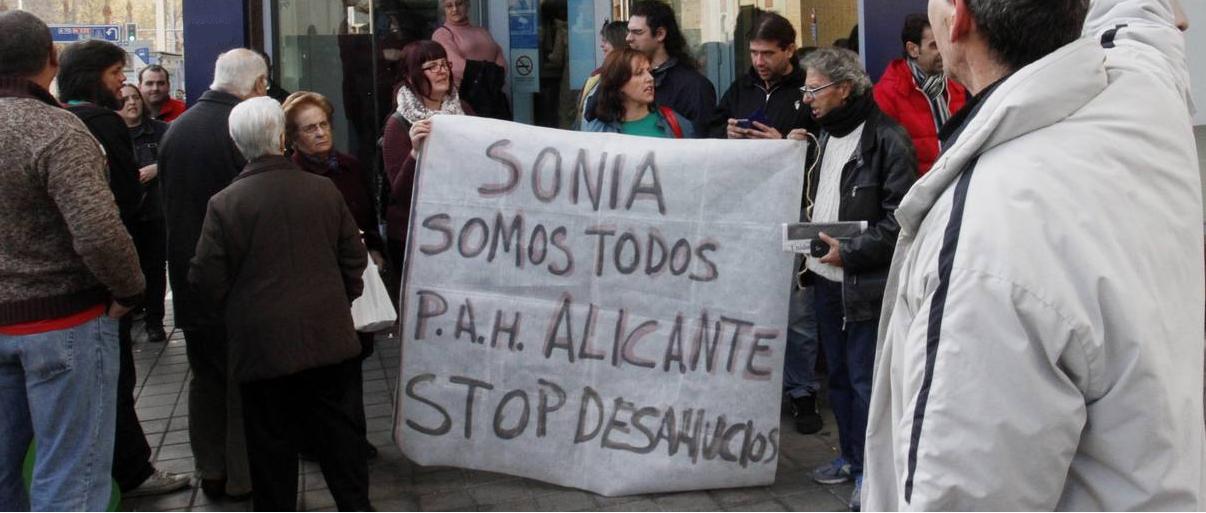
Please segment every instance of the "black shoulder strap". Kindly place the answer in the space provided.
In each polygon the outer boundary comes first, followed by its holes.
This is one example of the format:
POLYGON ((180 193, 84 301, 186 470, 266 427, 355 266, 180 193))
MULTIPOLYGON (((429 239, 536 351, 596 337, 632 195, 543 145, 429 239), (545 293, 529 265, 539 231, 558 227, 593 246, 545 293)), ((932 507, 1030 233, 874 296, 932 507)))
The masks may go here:
POLYGON ((1114 41, 1117 35, 1118 30, 1127 26, 1127 24, 1120 24, 1102 34, 1101 43, 1102 47, 1108 49, 1116 47, 1114 41))

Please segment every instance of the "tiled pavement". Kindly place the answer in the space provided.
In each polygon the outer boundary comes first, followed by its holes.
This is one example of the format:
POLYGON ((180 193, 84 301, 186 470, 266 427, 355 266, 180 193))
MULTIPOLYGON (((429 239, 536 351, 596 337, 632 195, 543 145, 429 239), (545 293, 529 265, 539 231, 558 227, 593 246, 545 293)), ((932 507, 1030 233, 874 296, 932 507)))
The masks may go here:
MULTIPOLYGON (((399 340, 380 338, 374 355, 364 363, 365 398, 369 440, 379 449, 379 456, 370 462, 371 499, 379 511, 677 511, 706 510, 743 511, 845 511, 852 485, 822 486, 811 482, 807 471, 828 461, 836 455, 837 438, 832 417, 826 412, 826 428, 814 436, 797 435, 788 416, 782 419, 781 451, 776 483, 772 486, 607 498, 587 492, 501 474, 444 467, 422 467, 409 461, 392 443, 392 393, 396 384, 399 360, 399 340)), ((175 330, 166 343, 154 344, 136 339, 135 360, 138 371, 137 407, 157 468, 173 472, 191 472, 194 463, 188 443, 188 407, 186 382, 189 372, 182 332, 175 330)), ((123 511, 249 511, 250 502, 213 502, 197 489, 192 488, 172 494, 126 500, 122 505, 123 511)), ((334 503, 316 463, 303 462, 299 475, 299 511, 335 511, 334 503)))

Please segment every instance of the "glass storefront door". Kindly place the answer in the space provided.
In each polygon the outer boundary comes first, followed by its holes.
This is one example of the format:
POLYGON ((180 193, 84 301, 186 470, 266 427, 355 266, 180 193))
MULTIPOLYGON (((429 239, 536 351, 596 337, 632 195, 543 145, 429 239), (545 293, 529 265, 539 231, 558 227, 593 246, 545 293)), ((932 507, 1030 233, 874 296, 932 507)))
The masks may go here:
POLYGON ((289 91, 312 91, 325 95, 336 109, 332 120, 337 150, 356 156, 370 169, 376 157, 376 143, 382 125, 391 110, 392 96, 401 48, 411 41, 429 38, 435 26, 439 0, 279 0, 275 5, 275 61, 278 85, 289 91))
MULTIPOLYGON (((366 164, 376 159, 376 143, 384 120, 391 110, 400 48, 411 41, 429 38, 441 21, 441 0, 275 0, 273 4, 276 82, 289 91, 306 90, 325 94, 336 108, 337 149, 360 157, 366 164)), ((835 39, 846 38, 858 21, 858 0, 669 0, 702 71, 715 85, 719 97, 749 66, 747 33, 757 10, 771 10, 788 18, 797 29, 799 48, 831 45, 835 39)), ((539 42, 540 90, 522 101, 534 115, 530 118, 538 125, 567 128, 571 125, 581 84, 569 79, 575 56, 591 52, 576 52, 567 39, 567 0, 540 0, 539 42)), ((477 0, 471 3, 471 22, 484 26, 494 10, 507 10, 510 0, 477 0)), ((632 0, 593 0, 601 17, 626 20, 632 0)), ((505 26, 494 32, 497 40, 506 41, 505 26)), ((603 19, 593 20, 596 33, 603 19)), ((590 70, 599 64, 590 61, 590 70)))

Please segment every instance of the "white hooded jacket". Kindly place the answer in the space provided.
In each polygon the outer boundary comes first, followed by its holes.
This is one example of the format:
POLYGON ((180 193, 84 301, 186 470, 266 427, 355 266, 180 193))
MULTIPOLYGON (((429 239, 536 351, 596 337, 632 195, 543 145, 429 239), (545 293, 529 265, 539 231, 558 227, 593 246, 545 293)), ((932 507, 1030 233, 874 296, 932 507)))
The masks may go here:
POLYGON ((1189 85, 1183 37, 1174 27, 1169 0, 1094 0, 1083 38, 1016 72, 998 86, 929 173, 916 183, 895 213, 902 227, 885 295, 866 444, 863 505, 865 510, 1199 510, 1206 508, 1206 431, 1203 413, 1204 272, 1201 185, 1190 116, 1189 85))

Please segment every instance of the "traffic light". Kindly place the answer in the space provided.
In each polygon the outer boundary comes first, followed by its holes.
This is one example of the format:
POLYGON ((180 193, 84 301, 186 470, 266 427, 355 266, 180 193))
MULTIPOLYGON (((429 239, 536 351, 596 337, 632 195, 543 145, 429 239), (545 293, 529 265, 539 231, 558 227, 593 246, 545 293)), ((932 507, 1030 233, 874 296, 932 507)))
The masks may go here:
POLYGON ((137 27, 135 23, 127 23, 126 26, 126 32, 127 40, 132 43, 136 41, 137 37, 137 27))

